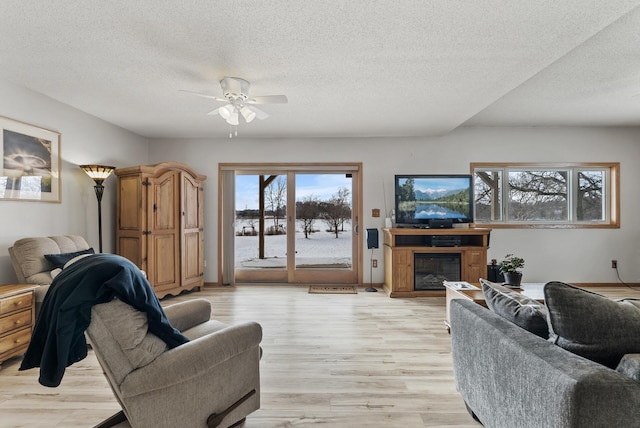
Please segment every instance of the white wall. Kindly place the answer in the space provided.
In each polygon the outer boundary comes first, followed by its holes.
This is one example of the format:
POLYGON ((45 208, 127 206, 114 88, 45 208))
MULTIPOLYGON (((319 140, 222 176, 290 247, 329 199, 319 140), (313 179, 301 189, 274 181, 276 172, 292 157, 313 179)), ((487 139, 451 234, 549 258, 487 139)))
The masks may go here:
MULTIPOLYGON (((17 281, 7 250, 16 239, 31 236, 44 236, 60 234, 77 234, 83 236, 98 251, 97 201, 92 181, 77 165, 95 163, 120 167, 148 163, 148 143, 146 139, 44 96, 0 80, 0 115, 56 131, 61 133, 61 203, 0 201, 0 283, 8 283, 17 281)), ((115 252, 115 178, 112 174, 105 182, 105 190, 102 203, 103 227, 103 252, 115 252)))
MULTIPOLYGON (((150 162, 155 163, 169 160, 184 162, 208 177, 205 187, 205 204, 206 220, 205 245, 207 265, 205 276, 206 282, 216 282, 218 273, 217 259, 218 163, 253 162, 363 162, 363 199, 364 227, 383 227, 385 218, 371 218, 371 208, 380 208, 383 213, 393 205, 393 175, 399 173, 469 173, 471 162, 621 162, 621 229, 583 229, 567 230, 545 229, 494 229, 488 257, 500 259, 507 253, 514 252, 526 259, 525 282, 541 282, 559 280, 574 282, 617 282, 615 271, 610 268, 610 259, 618 259, 621 278, 628 282, 640 282, 640 223, 637 218, 640 214, 640 199, 637 195, 637 185, 640 181, 640 129, 592 128, 462 128, 442 137, 429 138, 294 139, 288 140, 263 139, 250 141, 241 138, 205 140, 155 140, 150 143, 150 162), (383 182, 388 206, 384 207, 383 182)), ((370 282, 369 249, 363 261, 365 282, 370 282)), ((383 270, 381 262, 373 274, 373 282, 383 283, 383 270)), ((383 261, 383 250, 377 249, 373 258, 383 261)))

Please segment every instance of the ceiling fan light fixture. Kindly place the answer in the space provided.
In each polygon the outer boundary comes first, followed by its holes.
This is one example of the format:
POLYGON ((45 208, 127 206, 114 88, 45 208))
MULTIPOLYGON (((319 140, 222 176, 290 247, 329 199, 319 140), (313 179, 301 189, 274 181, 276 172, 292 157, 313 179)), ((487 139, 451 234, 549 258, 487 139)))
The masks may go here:
POLYGON ((226 117, 226 121, 229 125, 233 125, 235 126, 239 125, 239 118, 238 113, 239 112, 235 111, 227 118, 226 117))
POLYGON ((228 121, 228 120, 232 115, 233 114, 235 109, 232 105, 226 105, 222 107, 220 107, 218 112, 220 116, 228 121))
POLYGON ((262 120, 270 117, 267 113, 252 105, 257 104, 285 104, 289 101, 285 95, 269 95, 249 97, 250 82, 242 78, 226 76, 220 82, 224 98, 212 95, 189 91, 182 91, 188 93, 222 102, 226 102, 226 104, 207 113, 209 115, 218 115, 223 118, 230 127, 230 137, 237 134, 237 127, 240 121, 238 117, 242 116, 245 123, 250 123, 256 118, 262 120))
POLYGON ((249 123, 255 119, 256 117, 256 113, 246 106, 243 106, 240 111, 240 112, 247 123, 249 123))

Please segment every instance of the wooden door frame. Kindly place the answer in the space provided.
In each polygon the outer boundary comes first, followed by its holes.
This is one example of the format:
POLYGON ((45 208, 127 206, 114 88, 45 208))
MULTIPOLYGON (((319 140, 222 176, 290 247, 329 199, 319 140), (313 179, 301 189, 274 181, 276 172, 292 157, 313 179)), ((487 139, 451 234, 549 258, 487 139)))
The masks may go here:
POLYGON ((256 171, 256 176, 261 171, 288 171, 307 170, 320 173, 325 172, 329 173, 338 171, 343 172, 350 170, 356 172, 356 177, 357 181, 354 181, 354 189, 357 185, 358 192, 355 196, 357 203, 357 209, 353 216, 357 221, 358 232, 357 239, 353 239, 356 247, 356 280, 358 285, 363 284, 363 235, 359 232, 364 229, 360 226, 363 222, 363 166, 362 162, 338 162, 332 163, 328 162, 314 163, 218 163, 218 170, 218 280, 218 284, 223 284, 223 259, 224 255, 223 250, 223 172, 231 170, 236 171, 256 171))

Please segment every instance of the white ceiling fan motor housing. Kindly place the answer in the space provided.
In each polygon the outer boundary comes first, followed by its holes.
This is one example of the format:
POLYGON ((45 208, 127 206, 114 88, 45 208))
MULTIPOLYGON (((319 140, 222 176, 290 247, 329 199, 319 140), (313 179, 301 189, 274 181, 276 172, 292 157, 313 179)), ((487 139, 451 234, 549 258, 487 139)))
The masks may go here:
POLYGON ((223 92, 224 97, 231 102, 237 101, 244 102, 248 98, 250 83, 244 79, 233 77, 224 77, 220 82, 223 92))

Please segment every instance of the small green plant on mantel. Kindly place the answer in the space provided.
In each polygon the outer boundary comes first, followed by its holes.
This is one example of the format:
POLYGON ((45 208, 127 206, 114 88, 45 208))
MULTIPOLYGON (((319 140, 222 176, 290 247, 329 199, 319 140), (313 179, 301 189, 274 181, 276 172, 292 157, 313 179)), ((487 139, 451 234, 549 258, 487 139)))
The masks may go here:
POLYGON ((504 259, 500 263, 500 271, 503 273, 520 273, 520 269, 521 269, 525 266, 525 262, 523 258, 518 257, 513 254, 507 254, 504 259))

